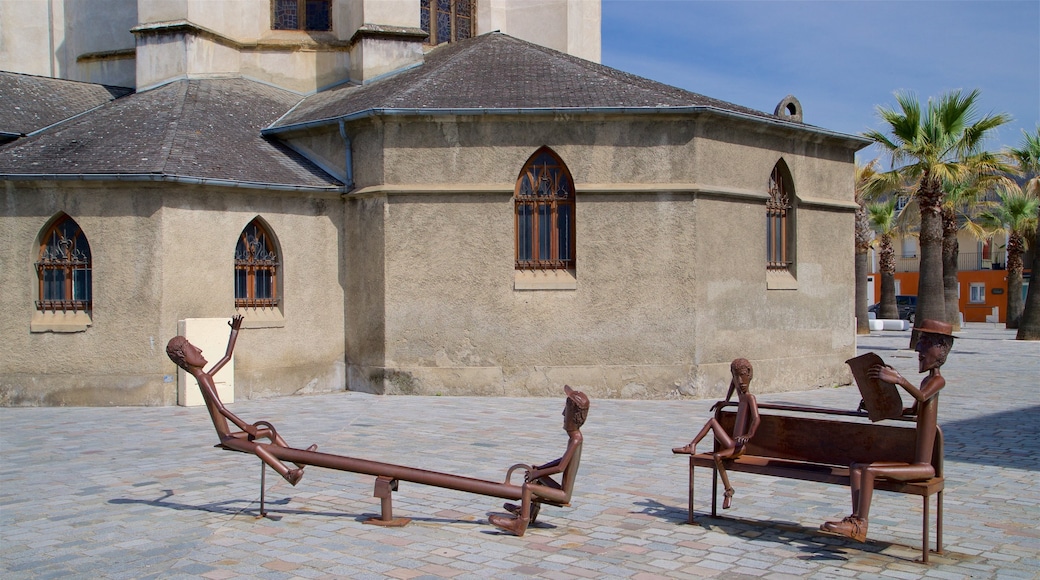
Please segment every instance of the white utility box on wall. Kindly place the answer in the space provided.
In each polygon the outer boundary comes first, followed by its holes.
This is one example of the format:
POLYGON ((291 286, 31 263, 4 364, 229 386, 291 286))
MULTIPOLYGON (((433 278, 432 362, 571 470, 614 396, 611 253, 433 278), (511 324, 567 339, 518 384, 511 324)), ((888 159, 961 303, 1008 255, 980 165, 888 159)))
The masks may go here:
MULTIPOLYGON (((191 318, 178 321, 178 333, 201 350, 204 358, 208 361, 204 370, 208 370, 224 356, 231 330, 227 318, 191 318)), ((200 406, 205 404, 195 377, 180 368, 178 374, 178 406, 200 406)), ((228 363, 213 377, 216 389, 222 402, 226 404, 234 402, 234 355, 228 363)))

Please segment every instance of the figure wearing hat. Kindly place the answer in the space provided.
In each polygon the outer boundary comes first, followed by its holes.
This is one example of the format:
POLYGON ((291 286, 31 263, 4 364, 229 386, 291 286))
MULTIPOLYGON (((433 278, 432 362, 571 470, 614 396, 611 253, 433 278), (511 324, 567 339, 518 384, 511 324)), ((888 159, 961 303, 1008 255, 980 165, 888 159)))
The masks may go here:
POLYGON ((866 539, 869 511, 875 479, 881 477, 898 481, 916 481, 930 478, 935 475, 931 462, 937 422, 938 393, 945 385, 945 380, 940 373, 940 368, 945 362, 954 341, 951 324, 933 320, 924 320, 918 329, 921 333, 915 350, 918 354, 920 372, 928 372, 919 389, 888 365, 875 365, 867 374, 872 378, 898 385, 910 394, 915 400, 913 406, 905 410, 904 414, 917 416, 915 458, 913 463, 889 462, 854 463, 850 467, 850 472, 853 514, 840 521, 830 521, 821 525, 821 530, 836 533, 862 542, 866 539))
POLYGON ((537 518, 541 502, 557 505, 565 505, 569 503, 580 458, 583 439, 580 429, 586 419, 590 403, 589 398, 583 393, 565 386, 566 397, 563 427, 569 438, 565 453, 559 458, 542 465, 532 466, 521 464, 513 466, 507 474, 507 481, 514 468, 522 467, 526 470, 525 481, 522 486, 522 497, 520 505, 506 503, 503 507, 514 516, 510 517, 494 514, 489 516, 489 522, 502 530, 518 536, 523 536, 529 524, 537 518), (563 474, 560 482, 553 480, 550 475, 563 474))

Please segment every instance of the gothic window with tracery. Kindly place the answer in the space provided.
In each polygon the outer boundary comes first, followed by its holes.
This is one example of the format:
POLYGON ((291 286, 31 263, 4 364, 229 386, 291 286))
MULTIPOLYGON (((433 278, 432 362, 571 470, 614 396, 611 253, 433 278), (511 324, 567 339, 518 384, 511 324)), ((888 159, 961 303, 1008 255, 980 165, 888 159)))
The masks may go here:
POLYGON ((566 167, 550 149, 542 147, 528 160, 519 176, 515 188, 516 270, 550 269, 573 269, 575 265, 575 192, 572 179, 566 167))
POLYGON ((235 251, 235 306, 243 308, 264 308, 277 306, 279 301, 278 290, 278 278, 280 267, 275 240, 257 217, 245 227, 240 236, 235 251))
POLYGON ((427 44, 434 45, 466 39, 474 36, 475 18, 475 0, 420 0, 420 21, 422 29, 429 34, 427 44))
POLYGON ((331 0, 272 0, 272 30, 294 30, 327 31, 332 29, 331 22, 331 0))
POLYGON ((767 220, 766 237, 767 269, 779 271, 789 271, 792 265, 793 247, 793 232, 791 226, 793 213, 792 192, 782 160, 774 166, 768 181, 767 220))
POLYGON ((90 247, 86 237, 77 223, 69 216, 63 215, 52 223, 40 239, 39 260, 35 263, 39 285, 39 300, 35 303, 39 311, 90 311, 92 307, 92 263, 90 247))

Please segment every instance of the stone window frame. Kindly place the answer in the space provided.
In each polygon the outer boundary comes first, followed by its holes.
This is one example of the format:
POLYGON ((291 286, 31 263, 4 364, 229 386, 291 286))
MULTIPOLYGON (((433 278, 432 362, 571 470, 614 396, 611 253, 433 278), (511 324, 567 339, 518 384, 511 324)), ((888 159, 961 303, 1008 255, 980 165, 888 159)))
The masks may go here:
POLYGON ((425 43, 430 46, 472 38, 476 33, 476 0, 420 0, 420 26, 429 35, 425 43), (435 21, 439 26, 434 26, 435 21))
POLYGON ((38 283, 36 310, 45 312, 70 311, 91 312, 93 305, 92 255, 89 242, 80 225, 69 214, 61 213, 52 220, 42 232, 38 240, 39 250, 35 266, 38 283), (61 275, 61 281, 47 278, 54 275, 61 275))
POLYGON ((774 166, 769 177, 767 191, 769 197, 766 204, 766 266, 769 271, 793 272, 796 236, 794 227, 795 195, 789 172, 784 161, 780 160, 774 166))
POLYGON ((244 327, 253 327, 282 326, 284 319, 282 310, 283 300, 283 265, 279 241, 272 228, 262 217, 256 216, 241 230, 236 241, 234 256, 234 297, 236 312, 244 316, 244 327))
POLYGON ((271 0, 271 30, 332 31, 332 0, 271 0), (318 16, 324 15, 324 20, 317 23, 313 26, 309 26, 309 10, 311 6, 323 7, 318 16))
POLYGON ((573 179, 565 163, 550 147, 542 146, 528 158, 518 176, 514 188, 514 223, 515 271, 574 271, 576 262, 575 224, 576 220, 576 194, 573 179))
POLYGON ((796 276, 797 198, 790 171, 785 161, 781 158, 774 165, 767 182, 766 222, 765 259, 767 288, 771 290, 798 290, 798 285, 796 276))
MULTIPOLYGON (((61 211, 43 227, 36 241, 36 260, 34 264, 37 290, 30 325, 30 332, 53 332, 60 333, 85 331, 92 324, 93 300, 93 259, 89 241, 78 221, 61 211), (47 275, 54 272, 63 272, 59 298, 48 292, 47 275), (77 288, 77 278, 80 283, 77 288)), ((56 289, 52 282, 50 290, 56 289)))

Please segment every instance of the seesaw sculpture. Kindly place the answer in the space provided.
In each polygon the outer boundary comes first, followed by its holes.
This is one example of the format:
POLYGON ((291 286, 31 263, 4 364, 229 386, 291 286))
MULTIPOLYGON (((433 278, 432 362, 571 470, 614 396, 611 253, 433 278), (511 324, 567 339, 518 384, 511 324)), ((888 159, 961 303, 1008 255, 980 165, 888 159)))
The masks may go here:
MULTIPOLYGON (((364 523, 400 528, 410 522, 409 518, 394 518, 392 512, 392 492, 398 490, 399 480, 522 502, 518 505, 507 502, 504 506, 514 517, 492 515, 489 522, 502 530, 522 537, 529 524, 535 521, 543 504, 566 507, 571 499, 583 441, 580 429, 585 420, 590 403, 585 394, 565 386, 564 428, 570 437, 563 457, 542 465, 515 464, 508 469, 503 483, 320 452, 314 444, 304 450, 290 447, 269 422, 264 421, 248 424, 225 407, 217 394, 213 377, 230 360, 242 322, 242 316, 234 316, 230 322, 231 332, 225 356, 205 372, 204 367, 207 363, 200 350, 182 336, 173 337, 167 345, 167 354, 173 362, 196 378, 220 440, 217 447, 228 450, 254 454, 294 486, 301 480, 307 465, 375 476, 374 495, 382 501, 380 518, 371 518, 364 523), (525 473, 522 485, 511 483, 513 472, 523 469, 525 473), (562 474, 559 483, 549 476, 562 474), (241 431, 231 431, 229 420, 241 431), (284 462, 292 463, 296 468, 289 468, 284 462), (269 443, 259 443, 262 438, 269 443)), ((260 516, 265 516, 264 503, 265 472, 262 468, 260 516)))

